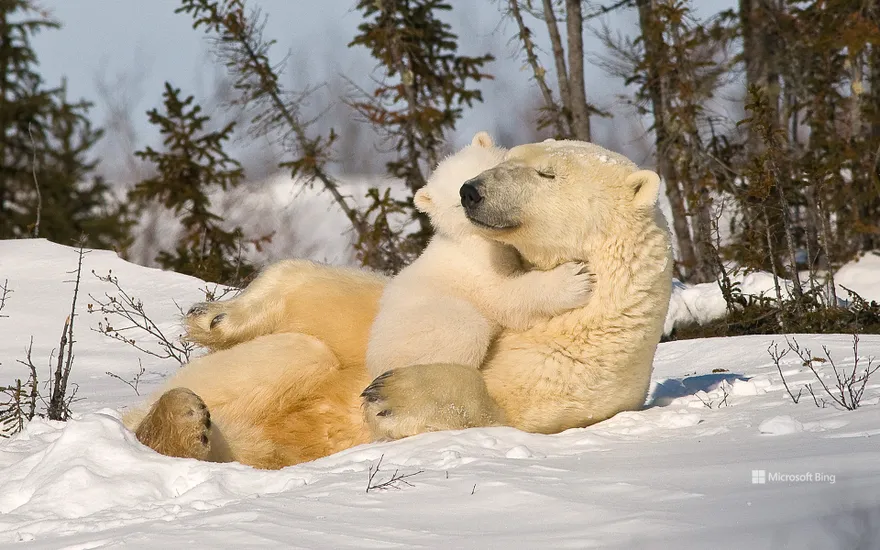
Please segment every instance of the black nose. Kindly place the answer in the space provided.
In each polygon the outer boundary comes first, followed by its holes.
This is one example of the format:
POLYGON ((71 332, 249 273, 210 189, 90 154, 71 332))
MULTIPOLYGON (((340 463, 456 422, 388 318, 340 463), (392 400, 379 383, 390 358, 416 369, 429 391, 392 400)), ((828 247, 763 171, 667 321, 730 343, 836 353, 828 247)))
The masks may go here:
POLYGON ((466 208, 470 208, 479 204, 483 199, 476 186, 470 183, 464 183, 460 189, 461 205, 466 208))

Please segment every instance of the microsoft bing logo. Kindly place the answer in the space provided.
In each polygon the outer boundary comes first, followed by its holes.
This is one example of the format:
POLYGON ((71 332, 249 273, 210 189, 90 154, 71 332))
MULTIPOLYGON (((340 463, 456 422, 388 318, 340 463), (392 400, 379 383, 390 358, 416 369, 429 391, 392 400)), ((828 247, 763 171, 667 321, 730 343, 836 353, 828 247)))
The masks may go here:
POLYGON ((768 471, 763 469, 757 470, 751 470, 751 480, 752 484, 765 484, 781 482, 786 483, 817 482, 823 482, 833 484, 836 482, 836 475, 818 472, 787 473, 775 471, 768 471))

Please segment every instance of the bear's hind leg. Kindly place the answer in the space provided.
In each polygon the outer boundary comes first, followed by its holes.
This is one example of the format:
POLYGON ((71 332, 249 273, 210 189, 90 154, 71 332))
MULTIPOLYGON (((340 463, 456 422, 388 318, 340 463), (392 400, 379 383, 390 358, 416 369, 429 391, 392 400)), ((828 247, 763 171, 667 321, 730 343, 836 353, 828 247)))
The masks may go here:
POLYGON ((426 432, 504 425, 503 413, 489 394, 480 371, 472 367, 453 364, 426 364, 391 370, 377 377, 361 394, 365 418, 375 440, 398 439, 426 432))
POLYGON ((210 460, 211 450, 211 420, 209 411, 200 397, 187 388, 175 388, 164 393, 154 404, 135 430, 136 437, 141 443, 166 456, 204 460, 210 460))
POLYGON ((269 266, 238 295, 228 300, 195 303, 189 310, 184 319, 188 340, 211 350, 227 349, 237 344, 274 332, 284 313, 284 302, 298 286, 322 267, 308 260, 285 260, 269 266))

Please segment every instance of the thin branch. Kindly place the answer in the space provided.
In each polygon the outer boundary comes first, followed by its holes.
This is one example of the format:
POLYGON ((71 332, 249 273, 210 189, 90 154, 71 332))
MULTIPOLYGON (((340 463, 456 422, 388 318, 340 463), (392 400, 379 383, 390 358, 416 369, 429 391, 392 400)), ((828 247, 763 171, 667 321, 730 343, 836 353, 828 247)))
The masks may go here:
POLYGON ((306 133, 306 125, 283 99, 285 92, 279 83, 277 67, 273 67, 268 58, 268 51, 273 42, 263 40, 259 11, 254 10, 246 17, 244 2, 239 0, 223 3, 207 0, 184 0, 183 5, 177 9, 177 13, 185 12, 194 19, 194 29, 204 25, 208 32, 214 33, 215 53, 236 76, 234 87, 244 94, 236 103, 246 108, 267 100, 272 110, 256 114, 253 123, 263 122, 265 132, 274 127, 276 122, 283 122, 287 129, 286 134, 293 134, 302 157, 286 166, 293 166, 295 171, 304 167, 310 181, 319 180, 349 220, 360 238, 369 230, 356 209, 339 190, 338 182, 326 173, 321 165, 318 148, 319 140, 310 139, 306 133))
POLYGON ((133 389, 136 395, 140 396, 139 389, 139 383, 141 378, 145 372, 145 368, 142 366, 140 358, 138 359, 139 367, 139 372, 130 380, 126 380, 116 374, 106 370, 105 374, 124 383, 133 389))
MULTIPOLYGON (((8 288, 8 279, 5 279, 2 285, 0 285, 0 312, 5 307, 7 298, 13 291, 8 288)), ((4 318, 9 316, 0 314, 0 318, 4 318)))
POLYGON ((368 483, 365 492, 368 493, 372 490, 401 489, 401 485, 412 487, 413 485, 407 481, 407 479, 425 472, 422 470, 407 474, 400 474, 398 469, 396 469, 389 480, 381 483, 373 483, 379 471, 384 455, 383 453, 380 457, 375 467, 371 465, 369 468, 368 483))
POLYGON ((78 262, 76 270, 69 273, 75 273, 74 288, 70 314, 66 318, 60 342, 56 368, 52 382, 52 392, 47 413, 48 418, 55 420, 66 420, 69 416, 69 405, 73 399, 73 393, 68 398, 67 393, 69 378, 74 358, 74 328, 76 313, 76 306, 81 279, 83 259, 88 252, 84 250, 84 240, 81 238, 78 253, 78 262))
POLYGON ((92 274, 101 281, 110 283, 117 289, 116 297, 104 292, 105 299, 89 294, 94 303, 87 304, 89 313, 101 313, 106 314, 103 321, 98 323, 98 328, 93 330, 131 346, 142 352, 160 359, 173 359, 182 365, 189 362, 192 353, 195 349, 195 345, 179 337, 173 338, 166 335, 147 313, 141 300, 128 294, 121 286, 117 278, 110 271, 107 276, 99 276, 93 269, 92 274), (135 339, 123 334, 133 330, 156 338, 161 350, 160 352, 141 346, 135 339), (111 323, 109 315, 120 317, 128 323, 119 329, 111 323))
MULTIPOLYGON (((780 377, 787 392, 794 404, 797 404, 802 394, 802 388, 795 397, 788 385, 784 374, 781 367, 781 361, 790 350, 784 350, 779 353, 778 346, 775 341, 770 344, 767 350, 771 357, 779 373, 780 377)), ((810 391, 812 393, 811 388, 810 391)))
POLYGON ((42 197, 36 171, 36 159, 37 155, 35 142, 32 132, 31 124, 29 121, 28 126, 28 133, 30 138, 32 149, 32 172, 37 198, 37 203, 36 220, 34 226, 34 232, 33 237, 38 239, 41 220, 42 204, 42 197))

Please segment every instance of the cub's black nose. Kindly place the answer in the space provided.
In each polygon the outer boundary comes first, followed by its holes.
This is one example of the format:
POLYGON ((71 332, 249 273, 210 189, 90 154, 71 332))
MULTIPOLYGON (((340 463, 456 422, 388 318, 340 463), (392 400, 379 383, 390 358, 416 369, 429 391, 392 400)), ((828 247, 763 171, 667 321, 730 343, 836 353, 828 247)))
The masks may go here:
POLYGON ((465 182, 460 189, 461 205, 466 208, 470 208, 479 204, 483 199, 475 185, 465 182))

